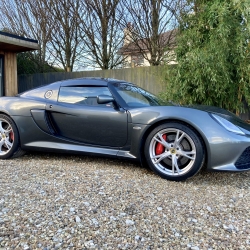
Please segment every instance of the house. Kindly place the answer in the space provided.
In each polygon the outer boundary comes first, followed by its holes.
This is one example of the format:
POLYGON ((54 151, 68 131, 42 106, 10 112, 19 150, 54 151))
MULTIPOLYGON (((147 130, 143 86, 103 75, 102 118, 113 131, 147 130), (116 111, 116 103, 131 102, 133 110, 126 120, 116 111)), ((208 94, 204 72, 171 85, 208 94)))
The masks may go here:
POLYGON ((20 52, 35 50, 39 49, 38 41, 32 39, 26 38, 8 33, 0 31, 0 96, 13 96, 18 93, 17 72, 17 61, 16 54, 20 52))
MULTIPOLYGON (((150 62, 146 58, 150 59, 150 53, 148 48, 150 47, 149 39, 146 38, 137 40, 133 38, 133 34, 131 33, 132 27, 131 29, 131 24, 128 24, 127 28, 124 29, 124 42, 123 47, 119 48, 118 54, 124 56, 124 68, 136 67, 145 66, 150 66, 150 62)), ((160 47, 163 51, 167 46, 167 48, 163 53, 163 62, 164 60, 169 64, 176 64, 174 48, 176 47, 176 40, 175 42, 176 34, 176 30, 171 30, 160 34, 158 42, 160 45, 160 47)))

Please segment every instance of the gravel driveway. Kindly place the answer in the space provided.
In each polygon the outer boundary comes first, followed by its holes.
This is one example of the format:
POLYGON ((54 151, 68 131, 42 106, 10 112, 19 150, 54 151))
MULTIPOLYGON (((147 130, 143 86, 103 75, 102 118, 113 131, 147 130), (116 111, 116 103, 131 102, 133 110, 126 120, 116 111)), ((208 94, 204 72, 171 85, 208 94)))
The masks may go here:
POLYGON ((133 162, 102 158, 81 156, 33 153, 14 160, 0 161, 0 249, 131 249, 250 249, 250 172, 238 173, 210 173, 203 171, 188 181, 179 183, 167 181, 162 179, 148 170, 133 162))

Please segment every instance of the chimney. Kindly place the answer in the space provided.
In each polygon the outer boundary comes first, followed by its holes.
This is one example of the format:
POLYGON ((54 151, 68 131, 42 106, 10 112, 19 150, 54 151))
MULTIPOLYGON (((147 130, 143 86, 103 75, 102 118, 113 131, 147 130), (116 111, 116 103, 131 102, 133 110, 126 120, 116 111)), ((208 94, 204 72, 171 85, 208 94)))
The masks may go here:
POLYGON ((124 45, 127 45, 131 43, 132 41, 132 36, 133 24, 130 22, 129 21, 125 29, 124 30, 124 45))

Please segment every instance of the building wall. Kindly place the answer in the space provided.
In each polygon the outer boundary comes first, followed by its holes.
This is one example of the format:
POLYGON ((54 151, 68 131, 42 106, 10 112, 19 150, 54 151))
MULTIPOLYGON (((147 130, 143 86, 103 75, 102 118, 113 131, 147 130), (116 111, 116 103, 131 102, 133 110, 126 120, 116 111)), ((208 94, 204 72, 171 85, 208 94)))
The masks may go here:
MULTIPOLYGON (((133 60, 132 61, 132 57, 141 56, 141 54, 137 54, 133 55, 134 54, 128 54, 130 55, 126 55, 124 63, 124 68, 131 68, 145 66, 150 66, 150 63, 144 58, 143 57, 142 62, 139 61, 137 62, 133 60)), ((148 58, 150 55, 148 52, 147 54, 148 58)))
MULTIPOLYGON (((150 64, 142 55, 138 53, 139 54, 129 54, 124 56, 125 58, 124 64, 124 68, 130 68, 146 66, 150 66, 150 64), (133 60, 133 57, 138 57, 141 56, 142 58, 142 60, 133 60)), ((174 50, 170 50, 172 51, 167 51, 165 54, 166 60, 166 64, 172 65, 173 64, 177 64, 176 58, 176 54, 175 54, 174 50)), ((150 58, 150 54, 148 51, 147 56, 147 58, 150 58)))
POLYGON ((17 63, 16 54, 17 53, 0 51, 0 54, 3 54, 4 56, 4 95, 7 96, 13 96, 17 94, 18 93, 17 78, 17 63))

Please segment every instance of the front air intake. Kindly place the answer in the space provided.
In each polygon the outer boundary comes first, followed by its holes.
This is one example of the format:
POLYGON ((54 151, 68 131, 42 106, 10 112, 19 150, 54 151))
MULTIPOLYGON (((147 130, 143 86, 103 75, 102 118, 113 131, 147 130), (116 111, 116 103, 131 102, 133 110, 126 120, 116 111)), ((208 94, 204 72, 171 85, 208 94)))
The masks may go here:
POLYGON ((235 166, 238 170, 239 169, 243 170, 250 169, 250 147, 249 147, 244 150, 244 151, 238 159, 235 164, 235 166))

